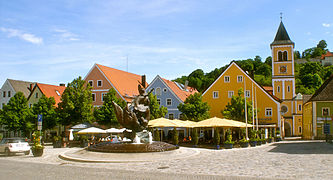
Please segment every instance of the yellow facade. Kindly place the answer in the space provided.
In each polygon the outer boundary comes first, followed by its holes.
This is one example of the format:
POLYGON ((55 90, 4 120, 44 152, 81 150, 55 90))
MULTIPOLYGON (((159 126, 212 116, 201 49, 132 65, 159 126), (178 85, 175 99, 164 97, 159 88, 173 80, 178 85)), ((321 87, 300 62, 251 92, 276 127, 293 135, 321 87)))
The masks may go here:
POLYGON ((305 139, 312 139, 313 135, 313 130, 312 132, 313 126, 312 117, 313 115, 312 108, 312 102, 308 102, 304 104, 303 109, 303 123, 302 128, 303 126, 302 138, 305 139))
POLYGON ((231 99, 231 94, 233 91, 233 95, 237 95, 238 91, 240 88, 244 89, 244 78, 245 80, 246 90, 249 91, 249 96, 247 100, 252 102, 252 95, 254 95, 254 108, 255 106, 255 99, 257 99, 258 112, 258 116, 259 124, 276 124, 278 128, 279 117, 278 108, 279 110, 280 103, 276 100, 266 91, 255 82, 233 61, 229 66, 215 82, 204 92, 202 96, 204 102, 207 102, 210 107, 210 117, 223 117, 221 111, 223 111, 228 103, 231 99), (243 81, 239 81, 240 77, 242 77, 243 81), (271 113, 267 112, 271 108, 271 113), (251 89, 253 85, 253 90, 251 89))

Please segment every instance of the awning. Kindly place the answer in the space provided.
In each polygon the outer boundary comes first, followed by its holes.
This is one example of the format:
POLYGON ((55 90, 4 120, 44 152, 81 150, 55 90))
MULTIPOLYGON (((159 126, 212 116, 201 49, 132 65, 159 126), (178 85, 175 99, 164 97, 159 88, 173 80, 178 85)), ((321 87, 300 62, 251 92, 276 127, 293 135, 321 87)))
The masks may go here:
POLYGON ((94 127, 90 127, 90 128, 85 129, 78 132, 78 134, 99 134, 106 133, 106 131, 99 128, 94 127))
POLYGON ((178 127, 178 125, 174 122, 171 121, 171 120, 161 117, 163 118, 154 119, 156 120, 151 120, 148 122, 148 126, 151 127, 178 127))

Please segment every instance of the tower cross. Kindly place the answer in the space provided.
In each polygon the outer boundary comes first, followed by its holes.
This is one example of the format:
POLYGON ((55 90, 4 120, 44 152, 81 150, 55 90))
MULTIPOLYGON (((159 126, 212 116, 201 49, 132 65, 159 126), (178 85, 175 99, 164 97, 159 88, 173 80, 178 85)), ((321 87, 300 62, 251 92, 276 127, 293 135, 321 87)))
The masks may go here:
POLYGON ((280 12, 280 18, 282 22, 282 14, 284 13, 280 12))

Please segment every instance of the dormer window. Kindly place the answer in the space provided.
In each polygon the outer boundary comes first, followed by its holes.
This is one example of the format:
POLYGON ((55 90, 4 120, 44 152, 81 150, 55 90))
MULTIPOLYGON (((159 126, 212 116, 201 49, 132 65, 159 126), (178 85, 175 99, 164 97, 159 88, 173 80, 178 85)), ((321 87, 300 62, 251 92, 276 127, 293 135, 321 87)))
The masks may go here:
POLYGON ((98 80, 97 83, 97 87, 101 87, 102 85, 102 80, 98 80))

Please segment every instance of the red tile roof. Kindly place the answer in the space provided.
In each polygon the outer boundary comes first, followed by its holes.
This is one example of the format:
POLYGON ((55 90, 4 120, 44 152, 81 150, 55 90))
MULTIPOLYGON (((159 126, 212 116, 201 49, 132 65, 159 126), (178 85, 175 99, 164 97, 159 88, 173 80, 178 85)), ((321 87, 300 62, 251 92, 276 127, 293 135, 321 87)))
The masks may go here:
POLYGON ((67 88, 64 86, 60 86, 45 84, 40 83, 36 83, 36 84, 44 95, 49 98, 50 97, 54 97, 56 103, 55 106, 57 107, 59 102, 61 102, 61 96, 64 91, 67 88))
POLYGON ((175 82, 161 78, 178 97, 184 102, 189 95, 190 97, 190 95, 195 93, 198 92, 197 90, 191 87, 187 87, 187 91, 186 91, 178 86, 175 82))
POLYGON ((332 53, 328 51, 327 50, 326 54, 322 54, 321 59, 325 59, 325 57, 332 57, 333 55, 333 53, 332 53))
MULTIPOLYGON (((98 64, 96 64, 99 69, 103 72, 106 77, 125 100, 129 102, 133 99, 133 96, 139 95, 138 86, 140 84, 141 80, 141 76, 136 74, 131 73, 116 69, 105 66, 98 64)), ((146 84, 146 88, 148 86, 147 82, 146 84)))

